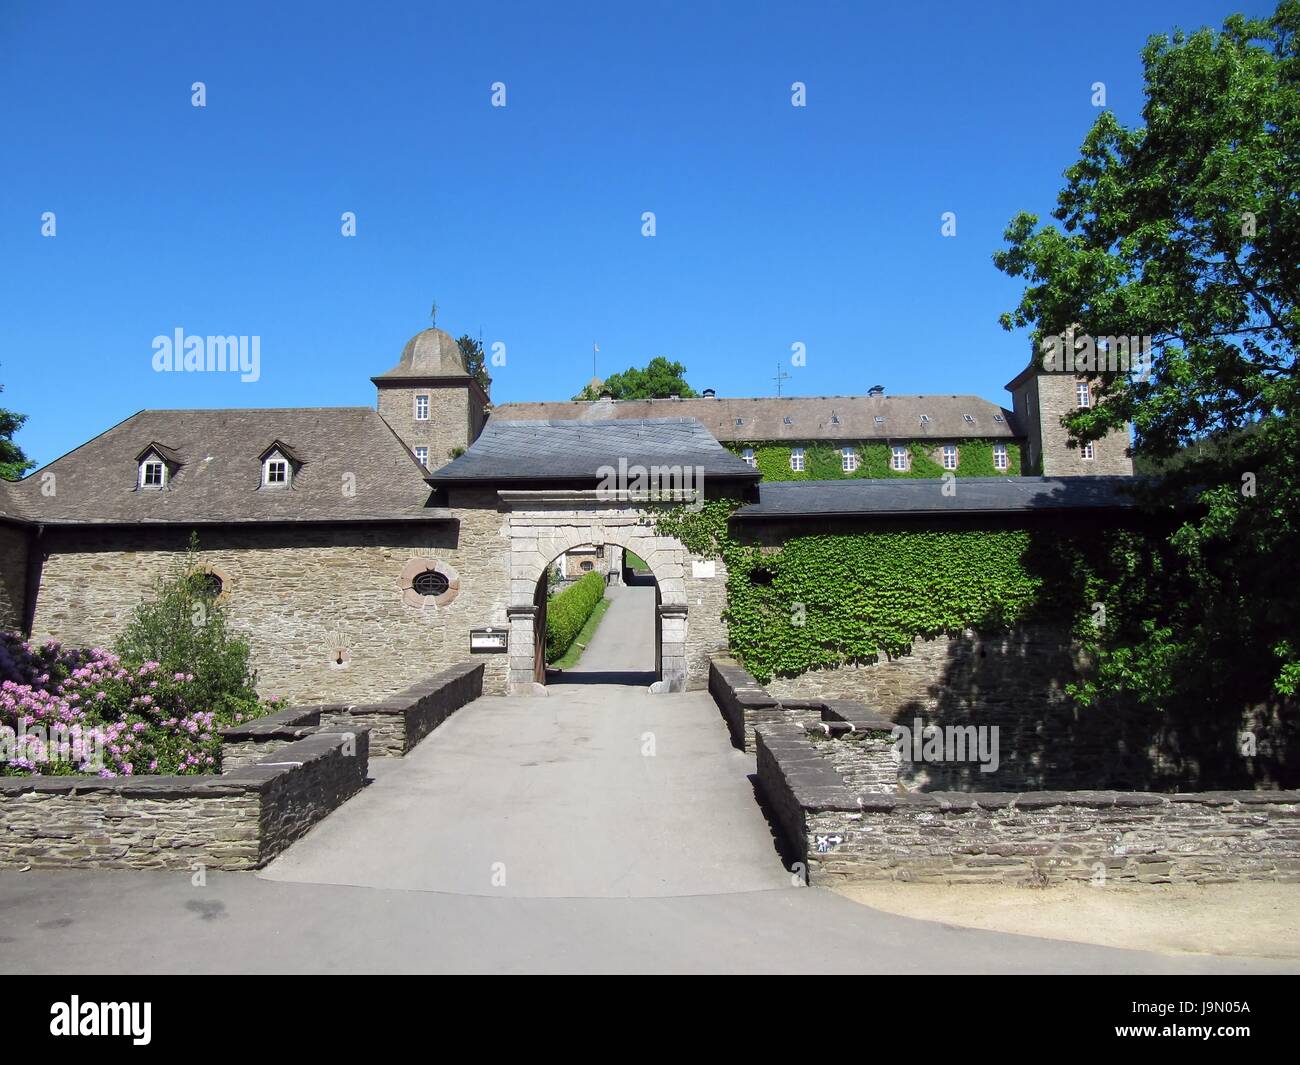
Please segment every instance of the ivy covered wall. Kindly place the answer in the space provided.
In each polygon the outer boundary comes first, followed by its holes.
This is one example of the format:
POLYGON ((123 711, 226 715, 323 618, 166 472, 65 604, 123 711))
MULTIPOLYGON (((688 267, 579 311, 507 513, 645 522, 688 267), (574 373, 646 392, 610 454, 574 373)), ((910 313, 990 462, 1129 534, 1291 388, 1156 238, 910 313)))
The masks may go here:
POLYGON ((757 468, 768 481, 856 479, 861 478, 939 478, 945 472, 935 457, 944 443, 954 443, 958 448, 958 466, 954 474, 960 477, 1021 475, 1020 445, 1012 441, 1005 441, 1008 451, 1008 468, 1004 471, 995 470, 993 463, 993 440, 964 440, 960 441, 912 441, 908 443, 912 455, 911 468, 905 472, 891 469, 891 445, 883 442, 835 443, 822 441, 760 442, 726 443, 727 447, 738 455, 752 447, 757 468), (853 446, 858 456, 858 468, 852 472, 843 471, 841 449, 846 446, 853 446), (805 454, 805 469, 800 472, 790 470, 790 452, 793 447, 803 447, 805 454))
POLYGON ((1090 605, 1102 594, 1106 566, 1127 565, 1130 534, 1115 530, 1104 537, 1013 529, 928 529, 788 536, 780 546, 740 542, 728 521, 737 501, 716 499, 697 511, 664 509, 656 522, 660 534, 678 537, 693 553, 724 559, 728 573, 726 618, 731 649, 760 682, 851 662, 871 662, 881 653, 900 654, 910 651, 914 640, 972 629, 991 631, 1038 619, 1065 626, 1091 623, 1090 605))

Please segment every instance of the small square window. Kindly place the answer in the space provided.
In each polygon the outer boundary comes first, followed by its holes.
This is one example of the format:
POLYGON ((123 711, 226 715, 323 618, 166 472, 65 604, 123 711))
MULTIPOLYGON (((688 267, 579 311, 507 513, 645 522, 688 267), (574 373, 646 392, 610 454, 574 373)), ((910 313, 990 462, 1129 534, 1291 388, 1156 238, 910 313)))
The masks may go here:
POLYGON ((831 419, 832 424, 839 424, 840 420, 838 414, 832 412, 831 419))
POLYGON ((879 426, 883 426, 885 422, 884 416, 880 415, 874 415, 874 423, 879 426))
POLYGON ((793 472, 803 472, 805 468, 805 453, 803 448, 793 448, 790 454, 790 467, 793 472))
POLYGON ((995 469, 1005 471, 1008 467, 1008 450, 1005 444, 995 444, 993 448, 993 464, 995 469))
POLYGON ((742 458, 751 468, 756 468, 756 460, 755 453, 753 448, 745 448, 742 452, 742 458))
POLYGON ((1005 421, 1004 416, 1000 414, 993 415, 993 420, 997 423, 1002 423, 1005 421))
POLYGON ((942 448, 942 465, 945 470, 956 470, 958 462, 958 451, 956 447, 949 445, 942 448))
POLYGON ((783 424, 788 425, 792 425, 793 423, 791 416, 783 416, 783 424))
POLYGON ((921 425, 927 425, 930 421, 930 417, 926 414, 921 414, 919 420, 921 425))
POLYGON ((421 466, 428 468, 428 447, 416 447, 414 450, 416 457, 421 466))
POLYGON ((842 467, 842 471, 848 473, 855 472, 858 467, 858 456, 855 449, 850 447, 845 447, 841 449, 842 467))
POLYGON ((267 460, 265 474, 265 483, 269 485, 283 485, 288 483, 288 463, 284 460, 273 460, 267 460))
POLYGON ((907 471, 910 466, 910 452, 908 448, 904 446, 895 446, 892 448, 891 461, 892 468, 896 471, 907 471))
POLYGON ((163 462, 156 460, 142 462, 140 470, 140 486, 146 488, 161 488, 165 486, 166 474, 166 468, 163 462))
POLYGON ((1081 450, 1081 457, 1085 460, 1094 460, 1094 446, 1092 442, 1089 442, 1082 445, 1081 450))
POLYGON ((415 398, 415 419, 421 421, 429 419, 429 395, 417 395, 415 398))
POLYGON ((968 414, 963 415, 964 422, 970 424, 974 424, 974 419, 972 415, 968 414))
POLYGON ((743 426, 744 422, 744 419, 740 417, 736 417, 734 424, 738 427, 743 426))

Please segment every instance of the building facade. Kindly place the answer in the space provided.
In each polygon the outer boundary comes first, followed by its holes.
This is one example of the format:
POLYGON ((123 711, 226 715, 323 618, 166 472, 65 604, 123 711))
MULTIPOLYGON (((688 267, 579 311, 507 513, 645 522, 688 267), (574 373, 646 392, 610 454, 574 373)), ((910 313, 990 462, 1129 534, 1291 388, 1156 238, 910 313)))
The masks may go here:
POLYGON ((249 638, 263 695, 299 701, 379 699, 470 655, 472 630, 509 630, 508 646, 485 656, 487 692, 545 693, 538 641, 544 626, 543 578, 556 561, 579 574, 597 544, 606 567, 628 550, 646 561, 658 585, 658 691, 705 685, 710 655, 727 648, 725 566, 655 532, 651 509, 642 501, 602 490, 602 471, 619 466, 704 471, 703 495, 742 499, 748 520, 778 536, 788 522, 824 516, 861 525, 882 516, 946 523, 978 509, 982 520, 1032 521, 1044 505, 1109 513, 1120 505, 1104 479, 1077 474, 1132 472, 1119 440, 1100 442, 1093 458, 1071 457, 1058 421, 1070 392, 1028 370, 1014 381, 1011 411, 972 396, 891 396, 675 400, 505 405, 494 412, 451 336, 430 328, 410 340, 395 367, 375 378, 376 408, 142 411, 14 485, 0 482, 0 625, 71 644, 109 646, 155 584, 182 563, 192 534, 234 628, 249 638), (946 472, 971 479, 956 499, 925 490, 890 495, 906 480, 918 489, 946 472), (1030 476, 1036 462, 1047 479, 1030 476))

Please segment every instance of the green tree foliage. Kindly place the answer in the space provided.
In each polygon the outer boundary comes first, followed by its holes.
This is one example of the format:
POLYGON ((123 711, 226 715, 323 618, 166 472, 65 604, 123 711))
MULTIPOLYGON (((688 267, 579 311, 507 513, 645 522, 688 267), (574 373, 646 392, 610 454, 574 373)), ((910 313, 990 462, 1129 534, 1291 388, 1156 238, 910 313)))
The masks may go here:
POLYGON ((457 342, 462 352, 468 373, 477 379, 484 390, 490 395, 491 377, 487 372, 485 354, 481 341, 466 334, 460 337, 457 342))
POLYGON ((259 713, 255 674, 250 665, 250 649, 248 643, 230 632, 224 608, 217 595, 210 573, 203 568, 196 538, 192 538, 188 549, 169 574, 159 580, 150 599, 137 607, 113 649, 125 660, 136 662, 158 662, 166 674, 189 673, 194 675, 194 691, 200 699, 196 709, 215 712, 224 717, 234 712, 259 713))
POLYGON ((1231 16, 1221 30, 1153 37, 1143 52, 1146 100, 1140 128, 1127 128, 1103 111, 1087 135, 1053 213, 1059 227, 1023 213, 1012 221, 994 262, 1007 274, 1027 280, 1019 305, 1001 318, 1006 328, 1030 328, 1037 342, 1074 324, 1079 334, 1151 336, 1155 363, 1147 379, 1118 375, 1094 378, 1099 402, 1064 419, 1071 436, 1086 441, 1133 422, 1141 460, 1168 473, 1152 490, 1154 506, 1194 503, 1173 535, 1149 546, 1145 563, 1107 594, 1106 624, 1095 636, 1096 678, 1078 693, 1085 698, 1122 690, 1161 709, 1177 701, 1227 719, 1277 693, 1294 695, 1300 668, 1300 616, 1292 605, 1294 575, 1300 572, 1300 418, 1296 358, 1300 329, 1300 57, 1297 53, 1300 0, 1284 0, 1267 21, 1231 16))
POLYGON ((675 394, 683 398, 691 398, 698 395, 685 380, 686 366, 659 356, 654 358, 642 369, 631 367, 621 373, 615 373, 603 382, 603 387, 596 389, 589 385, 573 398, 577 400, 597 400, 602 391, 607 391, 615 399, 636 399, 669 398, 675 394))
POLYGON ((545 653, 547 662, 553 662, 561 657, 577 637, 596 605, 604 596, 604 576, 594 571, 588 573, 550 598, 547 604, 546 617, 546 638, 545 653))
MULTIPOLYGON (((35 465, 11 438, 26 421, 26 416, 0 407, 0 479, 11 480, 18 480, 35 465)), ((4 387, 0 385, 0 393, 4 387)))

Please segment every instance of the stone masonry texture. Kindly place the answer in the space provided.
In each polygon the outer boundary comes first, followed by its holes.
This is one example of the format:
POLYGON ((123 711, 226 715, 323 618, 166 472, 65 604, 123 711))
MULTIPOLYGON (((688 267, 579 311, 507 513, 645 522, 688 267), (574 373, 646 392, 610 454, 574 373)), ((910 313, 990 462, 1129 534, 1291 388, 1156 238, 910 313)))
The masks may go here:
POLYGON ((1071 880, 1097 883, 1202 883, 1247 880, 1300 881, 1300 792, 1214 792, 1171 794, 1099 791, 971 794, 966 792, 896 793, 866 791, 806 728, 785 722, 758 726, 756 734, 759 787, 792 856, 806 864, 809 883, 823 885, 857 879, 1034 884, 1071 880))
POLYGON ((0 521, 0 629, 19 629, 23 626, 26 595, 28 544, 28 532, 24 527, 0 521))
POLYGON ((280 748, 277 758, 218 776, 196 776, 104 779, 66 776, 0 778, 0 867, 93 867, 258 869, 365 785, 368 761, 368 734, 363 730, 350 735, 319 733, 280 748))

